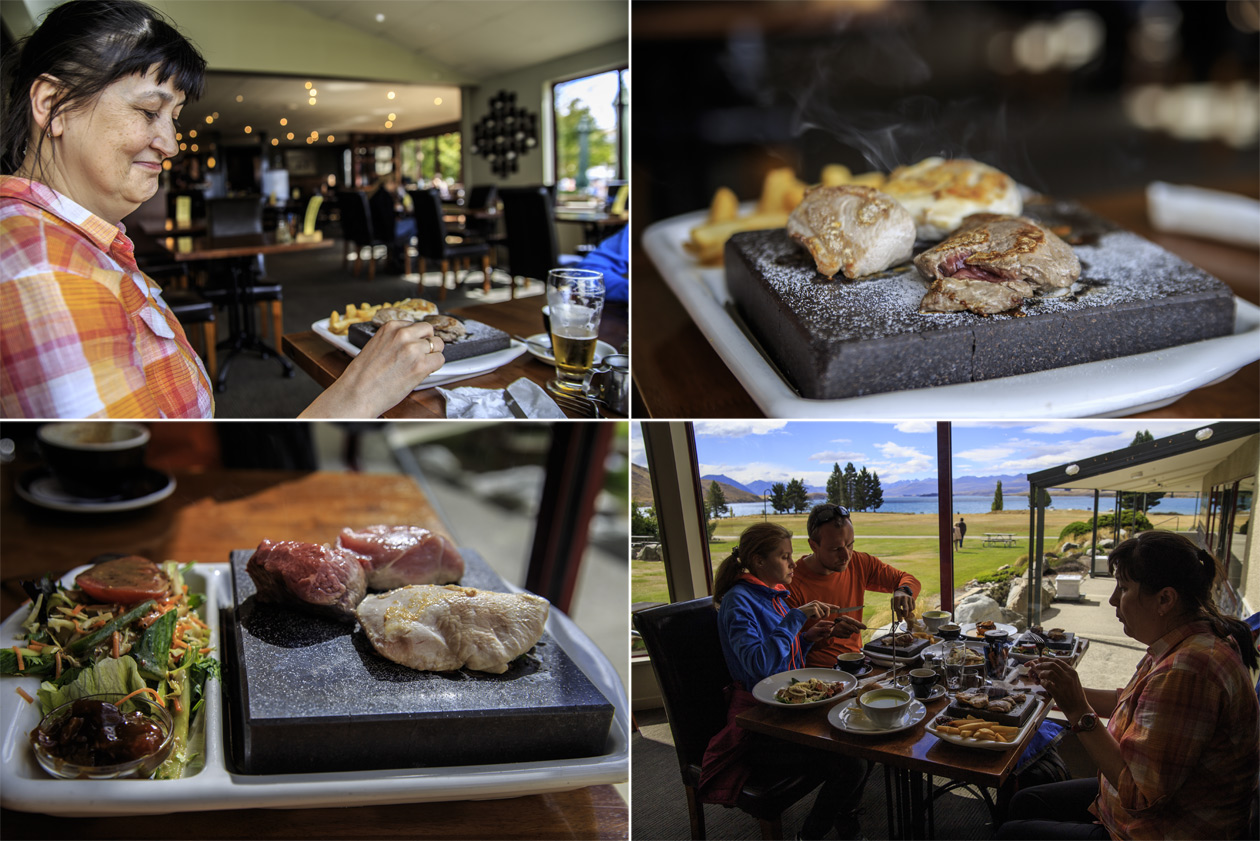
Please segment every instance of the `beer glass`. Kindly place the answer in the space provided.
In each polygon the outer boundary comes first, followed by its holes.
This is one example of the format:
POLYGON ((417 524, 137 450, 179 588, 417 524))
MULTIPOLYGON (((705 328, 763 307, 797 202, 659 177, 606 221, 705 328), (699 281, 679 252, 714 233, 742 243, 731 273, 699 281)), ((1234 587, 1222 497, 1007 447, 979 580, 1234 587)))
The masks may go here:
POLYGON ((547 285, 547 298, 550 315, 552 348, 556 367, 556 378, 547 383, 548 390, 565 395, 583 394, 592 368, 605 292, 602 272, 582 269, 563 268, 550 270, 547 285))

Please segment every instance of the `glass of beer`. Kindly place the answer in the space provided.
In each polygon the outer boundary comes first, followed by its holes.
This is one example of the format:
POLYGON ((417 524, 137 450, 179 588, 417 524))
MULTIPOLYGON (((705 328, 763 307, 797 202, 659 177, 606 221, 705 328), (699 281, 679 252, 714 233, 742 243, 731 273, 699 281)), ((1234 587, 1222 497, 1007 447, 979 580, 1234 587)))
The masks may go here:
POLYGON ((554 392, 571 395, 584 393, 593 366, 594 356, 605 293, 602 272, 589 270, 564 268, 551 270, 548 277, 547 290, 552 347, 556 368, 556 378, 548 382, 548 388, 554 392))

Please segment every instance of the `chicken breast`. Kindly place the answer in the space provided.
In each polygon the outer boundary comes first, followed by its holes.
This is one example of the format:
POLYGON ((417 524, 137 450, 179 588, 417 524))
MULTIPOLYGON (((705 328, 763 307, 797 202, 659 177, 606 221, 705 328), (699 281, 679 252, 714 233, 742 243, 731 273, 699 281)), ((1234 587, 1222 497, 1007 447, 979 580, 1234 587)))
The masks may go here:
POLYGON ((813 187, 789 216, 786 229, 791 238, 809 250, 820 273, 831 279, 839 271, 851 279, 878 272, 910 260, 915 239, 915 223, 907 210, 879 191, 865 186, 844 185, 813 187))
POLYGON ((419 526, 373 525, 359 530, 344 528, 338 538, 338 547, 356 557, 366 573, 368 588, 383 590, 414 584, 444 584, 458 582, 464 573, 465 565, 461 554, 450 539, 419 526))
POLYGON ((917 238, 934 241, 939 240, 958 229, 964 218, 975 213, 986 212, 1016 215, 1022 212, 1022 200, 1017 184, 1011 177, 992 167, 974 160, 931 157, 912 165, 896 168, 882 187, 882 191, 903 205, 911 214, 917 227, 917 238))
POLYGON ((930 282, 929 290, 920 303, 920 312, 942 312, 969 311, 981 314, 993 314, 1017 308, 1027 297, 1065 292, 1080 276, 1080 263, 1072 248, 1048 229, 1027 218, 992 214, 972 214, 953 236, 916 256, 914 263, 921 275, 930 282))
POLYGON ((405 666, 422 671, 447 671, 464 668, 498 674, 505 672, 510 662, 533 647, 542 636, 550 606, 547 600, 531 594, 510 594, 457 586, 411 585, 384 594, 367 596, 358 606, 357 616, 374 649, 384 657, 405 666))

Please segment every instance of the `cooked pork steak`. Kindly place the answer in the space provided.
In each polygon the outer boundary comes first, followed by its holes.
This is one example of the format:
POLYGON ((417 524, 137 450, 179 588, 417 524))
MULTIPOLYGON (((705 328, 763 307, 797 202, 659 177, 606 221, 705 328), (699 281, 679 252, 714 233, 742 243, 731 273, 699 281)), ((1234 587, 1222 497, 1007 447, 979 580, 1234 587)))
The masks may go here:
POLYGON ((257 586, 257 598, 261 601, 286 605, 311 613, 345 621, 353 621, 355 607, 367 593, 367 581, 364 569, 355 557, 325 545, 288 541, 272 541, 264 539, 247 562, 246 570, 257 586))
POLYGON ((506 671, 509 663, 535 645, 542 635, 550 606, 546 599, 530 594, 511 594, 454 586, 413 585, 363 599, 357 610, 358 619, 374 648, 385 658, 417 670, 446 671, 464 668, 498 674, 506 671))
POLYGON ((953 312, 967 310, 980 314, 993 314, 1017 308, 1025 297, 1067 290, 1080 275, 1080 262, 1070 246, 1045 227, 1027 218, 985 213, 968 215, 956 233, 934 247, 921 253, 913 260, 921 275, 932 283, 920 304, 920 312, 953 312))
POLYGON ((915 224, 909 212, 889 197, 870 187, 846 185, 842 186, 821 186, 810 190, 789 217, 786 228, 791 238, 809 250, 820 273, 831 279, 840 270, 850 279, 872 274, 910 260, 915 239, 915 224))
POLYGON ((1022 213, 1023 204, 1018 185, 1013 178, 990 166, 973 160, 930 157, 915 164, 896 168, 881 188, 883 192, 903 205, 913 217, 919 239, 937 241, 958 229, 967 215, 981 212, 1015 214, 1022 213))
POLYGON ((338 539, 338 546, 358 558, 367 576, 367 585, 373 589, 391 589, 411 584, 442 584, 458 582, 464 572, 464 561, 458 550, 450 540, 421 527, 405 526, 373 525, 360 530, 344 528, 338 539))

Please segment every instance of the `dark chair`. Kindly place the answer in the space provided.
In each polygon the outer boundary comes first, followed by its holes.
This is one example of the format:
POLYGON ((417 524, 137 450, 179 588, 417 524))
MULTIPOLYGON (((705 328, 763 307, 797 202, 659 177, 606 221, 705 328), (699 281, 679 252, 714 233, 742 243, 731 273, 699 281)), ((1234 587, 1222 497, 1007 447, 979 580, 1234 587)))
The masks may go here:
POLYGON ((410 237, 405 241, 396 235, 398 215, 395 205, 395 195, 382 187, 370 193, 368 203, 373 232, 376 238, 385 242, 388 255, 400 265, 405 261, 405 274, 411 274, 411 246, 410 237), (404 256, 404 261, 397 261, 396 255, 400 253, 404 256))
POLYGON ((479 185, 472 188, 463 208, 468 214, 465 218, 463 230, 467 235, 491 242, 495 237, 495 230, 497 219, 487 217, 495 208, 498 202, 497 186, 493 185, 479 185))
POLYGON ((374 280, 376 261, 376 246, 388 246, 387 242, 375 235, 367 197, 364 192, 355 190, 340 190, 337 194, 343 237, 345 241, 345 248, 343 252, 343 268, 352 250, 357 256, 353 273, 358 276, 362 262, 362 255, 365 248, 369 250, 368 267, 368 280, 374 280))
MULTIPOLYGON (((644 609, 633 614, 633 624, 645 643, 662 695, 686 791, 693 840, 705 838, 704 813, 698 790, 702 758, 710 740, 726 725, 727 707, 723 689, 732 682, 719 642, 717 614, 711 598, 705 598, 644 609)), ((821 777, 806 772, 785 778, 781 772, 765 772, 755 769, 739 795, 737 807, 760 822, 764 839, 782 838, 782 813, 822 783, 821 777)))
POLYGON ((578 264, 578 255, 560 255, 553 211, 553 202, 550 190, 544 186, 523 188, 501 188, 498 192, 503 205, 508 253, 508 270, 513 277, 513 296, 516 277, 533 278, 545 282, 551 269, 578 264))
POLYGON ((410 191, 417 225, 417 245, 420 262, 419 269, 421 276, 425 272, 427 260, 432 260, 440 264, 441 276, 439 300, 444 299, 447 289, 445 277, 455 263, 456 286, 458 284, 458 268, 461 263, 468 270, 474 257, 480 259, 484 276, 483 288, 486 292, 490 291, 492 271, 489 258, 489 246, 485 241, 462 239, 449 235, 444 219, 440 192, 435 189, 410 191))
POLYGON ((193 289, 181 289, 172 287, 162 291, 163 299, 187 332, 192 325, 200 325, 200 349, 211 383, 215 382, 217 375, 217 342, 215 304, 193 289))

